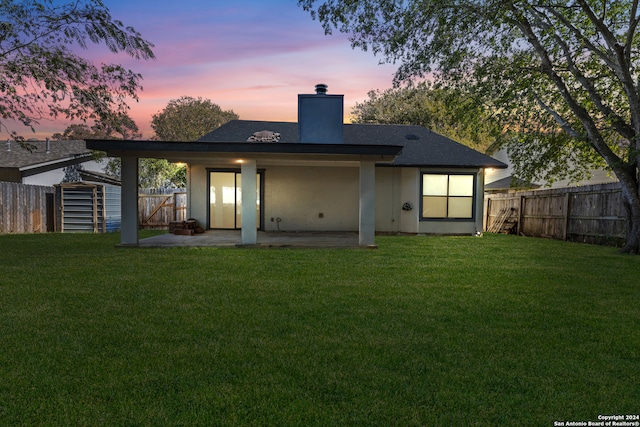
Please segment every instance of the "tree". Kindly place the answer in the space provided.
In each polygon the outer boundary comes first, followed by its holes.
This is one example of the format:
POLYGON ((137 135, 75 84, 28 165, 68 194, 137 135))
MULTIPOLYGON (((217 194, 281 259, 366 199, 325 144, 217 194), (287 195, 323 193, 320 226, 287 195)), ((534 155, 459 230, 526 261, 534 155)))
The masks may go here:
POLYGON ((196 98, 185 96, 170 101, 166 107, 160 112, 153 115, 151 125, 155 132, 157 138, 166 141, 194 141, 211 131, 232 120, 238 119, 238 115, 231 110, 223 111, 219 106, 208 99, 196 98))
POLYGON ((422 82, 416 85, 410 84, 406 86, 389 89, 382 91, 372 91, 368 93, 369 99, 361 103, 356 104, 352 111, 354 123, 406 124, 423 126, 477 150, 484 151, 501 139, 502 127, 493 119, 488 111, 472 97, 468 97, 457 90, 446 88, 439 88, 426 82, 422 82))
MULTIPOLYGON (((220 106, 207 99, 183 96, 177 99, 171 100, 163 110, 153 115, 151 125, 155 132, 155 138, 167 141, 194 141, 225 123, 231 120, 238 119, 238 115, 231 110, 223 111, 220 106)), ((170 181, 172 185, 182 187, 186 185, 186 166, 174 164, 162 159, 153 159, 152 163, 147 164, 140 168, 147 171, 166 170, 172 177, 170 181)), ((144 159, 147 161, 152 159, 144 159)))
POLYGON ((96 139, 100 135, 106 135, 103 139, 114 138, 128 140, 136 139, 142 137, 138 127, 134 120, 126 113, 122 112, 105 114, 99 121, 97 119, 92 127, 96 139))
MULTIPOLYGON (((55 133, 51 136, 53 140, 83 140, 97 137, 92 130, 85 124, 71 124, 61 133, 55 133)), ((100 136, 101 139, 104 136, 100 136)))
POLYGON ((505 140, 519 177, 530 180, 537 177, 568 176, 577 179, 591 164, 607 164, 620 181, 627 218, 627 234, 623 252, 640 253, 640 187, 638 167, 640 160, 640 39, 638 32, 640 17, 638 0, 578 0, 563 2, 544 0, 413 0, 394 2, 370 0, 361 2, 298 0, 300 4, 322 23, 328 33, 334 28, 351 34, 352 45, 384 56, 387 60, 400 62, 395 81, 429 76, 446 85, 467 91, 487 103, 506 127, 510 137, 505 140))
POLYGON ((123 52, 136 59, 154 59, 151 43, 147 41, 132 27, 126 26, 120 21, 112 18, 108 9, 101 0, 74 0, 63 4, 50 0, 11 1, 0 0, 0 92, 0 128, 9 133, 18 141, 24 140, 12 126, 19 123, 34 131, 40 119, 47 117, 86 121, 90 119, 105 120, 111 116, 126 113, 128 108, 126 102, 129 98, 137 100, 137 92, 140 88, 141 75, 116 64, 102 64, 98 66, 73 52, 79 49, 86 49, 89 42, 106 46, 113 53, 123 52))
MULTIPOLYGON (((86 124, 73 124, 68 126, 62 134, 57 133, 53 135, 53 139, 64 140, 107 139, 131 139, 141 137, 137 125, 126 113, 110 116, 107 122, 96 121, 90 129, 86 124)), ((144 188, 175 187, 183 187, 186 182, 184 168, 161 159, 139 159, 139 187, 144 188)), ((108 158, 104 170, 107 174, 119 179, 121 175, 121 158, 108 158)), ((77 174, 73 175, 73 168, 71 168, 64 181, 77 180, 77 174)), ((94 159, 99 160, 104 159, 105 154, 101 152, 94 152, 94 159)))
POLYGON ((85 124, 72 124, 67 127, 62 134, 58 133, 53 133, 52 138, 56 140, 74 140, 97 139, 133 139, 140 138, 141 134, 137 125, 133 119, 127 113, 117 113, 119 114, 109 115, 100 120, 95 120, 94 125, 90 128, 85 124))
MULTIPOLYGON (((174 163, 169 163, 166 159, 146 158, 140 158, 138 165, 139 174, 138 183, 138 188, 183 188, 186 184, 186 171, 184 166, 174 163)), ((115 178, 120 179, 121 175, 121 158, 114 158, 109 161, 105 167, 105 173, 115 178)))

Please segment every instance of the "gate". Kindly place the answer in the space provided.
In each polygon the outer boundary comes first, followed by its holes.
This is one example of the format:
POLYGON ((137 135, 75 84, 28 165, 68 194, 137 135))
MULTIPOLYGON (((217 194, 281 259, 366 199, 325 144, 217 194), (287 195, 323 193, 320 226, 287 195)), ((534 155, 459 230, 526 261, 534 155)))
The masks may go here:
POLYGON ((179 191, 169 190, 172 192, 160 192, 157 190, 141 190, 138 196, 138 203, 139 227, 147 229, 168 229, 170 222, 186 220, 186 209, 187 195, 186 191, 179 191))

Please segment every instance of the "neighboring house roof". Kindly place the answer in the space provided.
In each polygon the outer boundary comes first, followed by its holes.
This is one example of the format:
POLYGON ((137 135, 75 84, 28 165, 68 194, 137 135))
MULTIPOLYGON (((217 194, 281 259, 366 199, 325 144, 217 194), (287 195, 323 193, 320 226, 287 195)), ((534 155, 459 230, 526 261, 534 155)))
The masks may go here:
MULTIPOLYGON (((344 144, 355 146, 387 145, 402 146, 402 150, 391 164, 396 166, 476 167, 506 168, 506 164, 436 133, 422 126, 404 125, 357 124, 344 124, 344 144)), ((211 142, 226 143, 245 142, 255 134, 264 131, 279 135, 278 142, 268 142, 256 141, 251 144, 276 145, 286 143, 298 144, 298 124, 294 122, 274 122, 239 120, 233 120, 200 138, 199 142, 211 142)))
POLYGON ((519 189, 536 189, 541 187, 540 185, 519 179, 512 176, 508 176, 499 180, 489 183, 484 186, 485 191, 503 191, 519 189))
POLYGON ((7 143, 6 147, 0 148, 0 180, 10 180, 14 181, 19 178, 26 177, 84 162, 91 160, 92 156, 91 150, 87 149, 85 141, 71 140, 73 141, 62 140, 64 141, 50 141, 48 151, 46 141, 30 141, 27 143, 34 148, 30 151, 13 142, 7 143))

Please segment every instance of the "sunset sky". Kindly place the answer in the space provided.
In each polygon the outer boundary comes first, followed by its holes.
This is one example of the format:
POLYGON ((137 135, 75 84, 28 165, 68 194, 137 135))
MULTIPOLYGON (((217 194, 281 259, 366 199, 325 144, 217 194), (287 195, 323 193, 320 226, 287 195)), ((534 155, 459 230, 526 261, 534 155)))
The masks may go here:
MULTIPOLYGON (((352 49, 346 35, 337 33, 327 37, 318 21, 314 21, 294 0, 250 0, 216 1, 193 0, 182 2, 171 0, 104 0, 114 18, 132 26, 155 45, 156 61, 136 61, 124 56, 110 54, 102 47, 89 46, 89 50, 80 54, 93 58, 97 62, 120 63, 143 75, 143 89, 138 103, 132 102, 130 114, 142 131, 145 139, 154 135, 150 127, 151 116, 164 108, 170 100, 185 96, 208 98, 226 110, 231 109, 243 119, 285 121, 297 121, 297 93, 314 93, 315 83, 327 83, 330 94, 345 94, 345 115, 350 113, 353 105, 366 99, 368 90, 390 88, 396 66, 389 64, 380 65, 381 58, 370 53, 352 49)), ((64 130, 66 123, 58 122, 52 123, 42 122, 37 137, 64 130)))

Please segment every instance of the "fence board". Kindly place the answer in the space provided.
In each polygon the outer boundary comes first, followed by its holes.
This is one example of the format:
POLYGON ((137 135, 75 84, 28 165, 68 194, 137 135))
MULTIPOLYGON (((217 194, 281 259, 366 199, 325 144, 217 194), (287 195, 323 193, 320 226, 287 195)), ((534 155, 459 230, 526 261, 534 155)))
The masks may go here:
MULTIPOLYGON (((35 233, 55 230, 54 204, 54 188, 50 187, 27 185, 18 183, 0 182, 0 233, 35 233)), ((148 228, 168 228, 170 221, 186 221, 187 192, 183 190, 167 189, 141 189, 139 197, 139 212, 141 225, 148 228), (172 201, 164 206, 160 206, 163 199, 169 197, 172 201), (149 217, 148 223, 142 224, 142 220, 149 217), (153 216, 149 215, 157 208, 157 212, 153 216)), ((98 209, 105 210, 104 206, 98 207, 94 206, 94 213, 98 209)))
POLYGON ((166 190, 144 189, 139 191, 138 202, 138 217, 140 227, 155 229, 166 229, 172 221, 186 221, 186 191, 172 189, 166 190))
POLYGON ((47 194, 53 194, 53 187, 38 186, 7 182, 0 182, 0 233, 35 233, 46 232, 53 218, 47 215, 47 194))
POLYGON ((619 246, 623 244, 626 232, 626 221, 620 186, 616 183, 547 190, 525 191, 506 194, 493 194, 485 196, 487 208, 485 230, 489 230, 495 222, 501 209, 506 208, 516 208, 517 228, 519 233, 529 236, 545 237, 587 243, 619 246))

